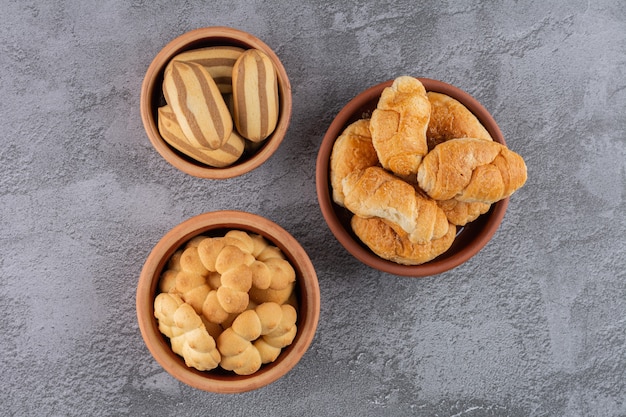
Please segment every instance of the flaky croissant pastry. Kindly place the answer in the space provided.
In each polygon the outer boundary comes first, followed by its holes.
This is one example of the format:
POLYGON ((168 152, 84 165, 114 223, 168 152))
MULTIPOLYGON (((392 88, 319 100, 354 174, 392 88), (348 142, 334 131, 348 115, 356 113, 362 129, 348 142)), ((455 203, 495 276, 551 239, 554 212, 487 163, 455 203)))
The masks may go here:
POLYGON ((444 212, 449 222, 458 226, 465 226, 466 224, 475 220, 481 215, 487 212, 490 208, 492 204, 481 202, 462 202, 455 199, 451 199, 449 200, 437 200, 436 202, 438 205, 444 212))
POLYGON ((419 168, 417 176, 419 186, 432 198, 438 200, 446 200, 454 198, 464 202, 476 202, 493 203, 509 196, 526 182, 527 174, 526 166, 523 158, 500 143, 473 138, 465 138, 447 141, 440 144, 427 154, 419 168))
POLYGON ((343 179, 353 171, 366 168, 370 166, 374 166, 378 164, 378 157, 372 144, 372 140, 369 128, 370 119, 361 119, 349 125, 336 140, 333 147, 330 159, 330 170, 329 174, 332 188, 332 193, 333 201, 339 205, 344 206, 343 202, 344 198, 342 183, 343 179))
MULTIPOLYGON (((428 150, 431 150, 440 143, 450 140, 470 137, 492 141, 493 139, 489 133, 474 114, 459 101, 445 94, 430 91, 427 95, 431 105, 431 115, 427 131, 428 150)), ((490 204, 482 202, 464 202, 454 199, 437 201, 438 205, 444 210, 449 221, 455 225, 462 226, 474 220, 489 210, 490 204)))
POLYGON ((418 265, 430 261, 449 249, 453 242, 456 234, 456 227, 451 224, 446 234, 441 237, 422 244, 418 244, 411 242, 406 233, 400 227, 382 219, 376 217, 367 219, 357 216, 353 216, 351 222, 352 229, 362 242, 366 244, 373 252, 382 258, 404 265, 418 265))
POLYGON ((449 224, 444 213, 435 202, 418 194, 413 186, 391 174, 379 167, 370 167, 363 170, 353 172, 346 177, 343 182, 343 188, 345 196, 345 207, 353 213, 365 218, 374 217, 380 217, 399 225, 407 233, 410 240, 414 243, 424 243, 441 237, 448 232, 449 224))
POLYGON ((431 113, 426 135, 429 150, 433 149, 437 144, 453 139, 470 137, 492 141, 493 140, 490 134, 470 110, 457 100, 445 94, 434 92, 428 92, 427 96, 431 105, 431 113))
POLYGON ((426 131, 430 116, 430 104, 423 85, 418 79, 408 76, 402 76, 395 79, 392 85, 384 89, 370 120, 370 129, 372 137, 372 142, 383 167, 402 177, 406 177, 416 173, 423 156, 428 152, 426 137, 426 131))

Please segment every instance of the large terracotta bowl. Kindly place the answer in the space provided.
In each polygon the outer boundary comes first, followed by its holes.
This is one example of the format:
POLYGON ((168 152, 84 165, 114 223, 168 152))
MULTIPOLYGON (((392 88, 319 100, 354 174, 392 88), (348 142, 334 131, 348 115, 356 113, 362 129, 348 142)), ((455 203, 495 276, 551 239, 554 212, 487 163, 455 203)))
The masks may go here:
POLYGON ((320 310, 320 292, 316 272, 307 254, 298 242, 285 230, 274 222, 254 214, 237 211, 218 211, 199 215, 181 223, 166 234, 154 247, 146 260, 140 275, 136 297, 136 305, 139 328, 147 347, 157 362, 170 374, 182 382, 198 389, 218 393, 238 393, 257 389, 276 381, 294 368, 310 346, 316 331, 320 310), (256 373, 246 376, 240 376, 218 368, 211 371, 199 371, 185 365, 183 358, 173 352, 167 338, 160 333, 154 314, 154 300, 158 292, 158 282, 168 260, 174 252, 192 238, 199 235, 222 236, 226 230, 236 229, 262 235, 272 244, 278 247, 286 256, 296 271, 296 295, 298 303, 297 333, 292 343, 284 349, 275 362, 264 365, 256 373))
MULTIPOLYGON (((329 174, 330 155, 336 139, 348 125, 359 119, 369 117, 376 106, 383 89, 392 85, 393 79, 369 88, 355 97, 338 113, 325 134, 318 153, 316 165, 316 184, 318 200, 323 215, 331 231, 343 247, 352 255, 364 264, 381 271, 401 276, 421 277, 439 274, 461 265, 481 250, 489 241, 497 230, 505 214, 509 202, 508 198, 493 204, 489 211, 464 227, 459 227, 456 239, 450 248, 446 252, 434 259, 421 265, 407 266, 383 259, 372 252, 353 232, 350 225, 352 213, 333 202, 329 174)), ((506 144, 498 125, 488 111, 473 97, 461 89, 440 81, 423 78, 418 78, 428 91, 438 92, 452 97, 464 104, 481 122, 495 141, 506 144)))
POLYGON ((141 116, 148 138, 158 153, 173 166, 186 173, 197 177, 213 179, 225 179, 242 175, 256 168, 268 160, 277 149, 285 137, 289 125, 292 112, 292 94, 290 82, 284 67, 275 52, 261 40, 250 34, 236 29, 225 27, 208 27, 194 30, 181 35, 170 42, 157 54, 148 68, 141 87, 140 106, 141 116), (279 92, 279 118, 275 130, 263 143, 261 147, 252 151, 247 149, 237 162, 227 167, 217 168, 200 163, 179 152, 168 144, 160 135, 157 123, 157 108, 166 104, 162 91, 163 76, 165 67, 174 56, 184 51, 205 47, 218 45, 235 46, 247 49, 256 48, 266 53, 272 61, 277 71, 279 92))

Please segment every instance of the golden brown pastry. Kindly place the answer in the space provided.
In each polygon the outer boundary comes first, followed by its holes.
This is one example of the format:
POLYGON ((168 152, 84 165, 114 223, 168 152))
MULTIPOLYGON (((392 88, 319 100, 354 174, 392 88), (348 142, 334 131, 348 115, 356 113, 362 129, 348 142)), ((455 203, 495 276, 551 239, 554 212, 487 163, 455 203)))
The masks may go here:
POLYGON ((372 217, 380 217, 399 225, 407 232, 410 240, 414 243, 424 243, 441 237, 448 232, 449 225, 445 215, 435 202, 419 195, 411 185, 379 167, 370 167, 363 170, 355 171, 348 175, 343 182, 343 188, 345 196, 345 207, 353 213, 365 218, 372 217))
MULTIPOLYGON (((453 139, 470 137, 492 141, 493 139, 487 130, 470 110, 457 100, 445 94, 434 92, 428 92, 427 95, 431 104, 431 115, 427 131, 428 149, 432 150, 437 144, 453 139)), ((449 221, 458 226, 462 226, 472 221, 489 210, 490 204, 479 202, 464 202, 453 199, 442 201, 438 201, 438 205, 444 210, 449 221)))
POLYGON ((166 105, 158 108, 158 126, 159 132, 164 140, 170 145, 179 151, 197 161, 213 167, 225 167, 230 165, 237 161, 243 153, 245 148, 245 139, 240 136, 234 129, 224 145, 217 149, 212 149, 198 146, 189 142, 182 130, 170 106, 166 105))
POLYGON ((170 339, 173 351, 183 357, 187 365, 202 370, 214 369, 218 363, 223 368, 241 374, 248 374, 256 371, 262 364, 274 361, 284 347, 293 342, 297 329, 296 325, 298 302, 294 291, 296 272, 280 249, 273 245, 262 236, 238 230, 230 230, 221 237, 197 236, 192 238, 171 256, 159 283, 160 292, 155 299, 154 308, 160 331, 170 339))
POLYGON ((255 246, 253 237, 245 231, 237 230, 229 230, 223 237, 223 241, 234 246, 238 246, 243 252, 249 253, 255 256, 253 252, 255 246))
POLYGON ((281 349, 291 344, 297 332, 297 311, 291 304, 284 304, 279 307, 281 307, 281 318, 277 326, 270 331, 262 334, 262 340, 269 345, 281 349))
POLYGON ((525 163, 521 156, 497 142, 471 138, 464 138, 444 142, 438 145, 427 154, 419 168, 417 177, 419 186, 432 198, 438 200, 446 200, 454 198, 460 201, 493 203, 509 196, 526 182, 527 172, 525 163))
POLYGON ((427 132, 428 149, 431 150, 438 144, 452 139, 469 137, 487 140, 493 140, 491 136, 474 114, 461 103, 455 99, 445 94, 434 92, 428 92, 427 96, 431 105, 430 121, 429 122, 427 132))
MULTIPOLYGON (((457 226, 462 226, 474 220, 479 216, 487 212, 491 206, 490 204, 479 202, 462 202, 455 199, 451 199, 449 200, 433 200, 442 210, 446 216, 449 222, 457 226)), ((419 196, 429 199, 431 198, 421 189, 417 183, 417 176, 414 176, 415 182, 409 182, 415 189, 419 196)))
POLYGON ((440 208, 444 211, 449 222, 458 226, 463 226, 475 220, 481 215, 487 212, 491 206, 491 204, 480 202, 464 202, 453 199, 448 200, 436 200, 436 202, 440 208))
POLYGON ((256 303, 260 304, 266 302, 274 302, 280 304, 287 303, 291 296, 294 294, 295 282, 293 282, 283 289, 275 290, 270 288, 264 289, 260 289, 253 286, 249 292, 250 300, 256 303))
POLYGON ((166 101, 170 106, 185 136, 193 145, 212 149, 217 149, 224 145, 232 133, 233 121, 226 104, 215 82, 207 71, 202 65, 191 62, 173 61, 164 73, 163 90, 166 101))
POLYGON ((449 249, 453 242, 456 234, 456 227, 450 223, 447 233, 441 237, 422 244, 413 243, 405 232, 400 227, 380 218, 363 218, 359 216, 353 216, 351 222, 352 228, 357 236, 379 257, 404 265, 418 265, 432 260, 449 249))
POLYGON ((232 95, 234 107, 233 117, 236 128, 242 136, 254 142, 262 141, 274 131, 278 121, 279 111, 278 78, 276 70, 269 56, 261 50, 253 49, 248 49, 241 54, 234 65, 232 75, 232 95))
POLYGON ((217 298, 222 308, 229 313, 239 313, 245 310, 249 302, 249 297, 248 292, 252 285, 252 272, 250 266, 255 260, 253 256, 242 251, 237 246, 227 245, 221 250, 216 259, 216 270, 221 276, 220 280, 222 285, 216 290, 217 298))
POLYGON ((260 261, 265 261, 274 258, 278 258, 285 259, 285 257, 281 250, 277 247, 270 244, 266 242, 266 246, 262 248, 261 246, 255 247, 255 253, 257 253, 256 258, 260 261))
POLYGON ((160 293, 155 299, 154 303, 155 317, 158 321, 159 330, 170 339, 172 350, 184 358, 186 365, 204 371, 216 368, 221 360, 221 356, 218 350, 214 339, 207 330, 201 318, 190 305, 186 303, 176 294, 160 293))
MULTIPOLYGON (((240 257, 246 257, 236 260, 245 264, 251 269, 252 277, 252 286, 261 289, 267 289, 282 290, 290 284, 295 282, 296 276, 295 270, 279 248, 270 244, 260 235, 251 236, 245 232, 232 230, 222 237, 204 241, 199 244, 198 251, 200 257, 208 269, 220 272, 219 257, 226 248, 240 257), (228 246, 238 247, 239 252, 227 248, 228 246)), ((223 265, 221 269, 226 269, 229 265, 223 265)), ((233 258, 228 258, 230 263, 234 262, 233 258)))
POLYGON ((372 140, 369 128, 370 119, 361 119, 349 125, 336 140, 333 146, 330 159, 330 173, 329 173, 332 189, 332 195, 334 202, 341 206, 344 206, 343 202, 344 198, 342 187, 342 181, 347 175, 356 170, 378 165, 378 157, 372 144, 372 140))
POLYGON ((206 268, 208 277, 207 282, 210 290, 204 300, 201 310, 205 318, 215 323, 223 323, 229 319, 230 315, 244 311, 249 302, 248 292, 252 285, 253 274, 251 266, 256 260, 247 250, 252 243, 251 239, 246 243, 242 237, 230 235, 222 237, 207 238, 198 243, 197 249, 198 257, 202 264, 206 268))
POLYGON ((391 86, 384 89, 375 110, 373 111, 370 123, 370 129, 374 148, 383 167, 402 177, 406 177, 416 173, 423 156, 428 152, 426 137, 426 132, 430 116, 430 104, 424 86, 418 79, 407 76, 402 76, 395 79, 391 86))
POLYGON ((217 340, 217 347, 221 355, 220 366, 227 370, 231 370, 240 375, 249 375, 255 372, 265 363, 273 362, 278 356, 282 348, 290 344, 294 339, 297 329, 296 323, 297 317, 295 309, 289 305, 281 305, 274 303, 264 303, 252 309, 244 311, 233 321, 232 325, 221 333, 217 340))
POLYGON ((187 245, 185 249, 180 249, 173 255, 168 264, 169 268, 164 271, 160 279, 159 287, 162 292, 168 292, 180 296, 184 302, 188 304, 199 314, 201 314, 203 302, 210 290, 206 280, 206 276, 208 272, 201 263, 198 255, 197 248, 191 245, 187 245))
POLYGON ((275 290, 282 290, 288 287, 295 282, 296 275, 295 271, 289 262, 284 259, 274 257, 261 262, 267 266, 271 278, 270 283, 268 288, 275 290))
POLYGON ((245 49, 233 46, 224 46, 220 45, 201 48, 185 51, 176 55, 168 65, 171 66, 171 63, 176 61, 189 62, 193 62, 202 65, 209 73, 215 82, 222 94, 227 94, 232 92, 232 72, 234 64, 244 50, 245 49))
POLYGON ((205 276, 186 270, 182 270, 177 272, 175 279, 175 287, 172 293, 179 294, 184 301, 192 306, 197 313, 201 314, 202 310, 202 306, 207 296, 211 289, 207 283, 205 276))
POLYGON ((271 244, 262 236, 235 230, 231 230, 222 237, 206 238, 200 242, 197 247, 198 255, 203 264, 210 273, 206 283, 210 284, 214 271, 218 278, 215 279, 216 285, 208 285, 214 289, 209 292, 202 307, 203 314, 210 320, 219 323, 223 323, 230 318, 229 314, 241 312, 251 300, 255 302, 275 301, 282 304, 287 300, 293 291, 297 273, 279 248, 271 244))

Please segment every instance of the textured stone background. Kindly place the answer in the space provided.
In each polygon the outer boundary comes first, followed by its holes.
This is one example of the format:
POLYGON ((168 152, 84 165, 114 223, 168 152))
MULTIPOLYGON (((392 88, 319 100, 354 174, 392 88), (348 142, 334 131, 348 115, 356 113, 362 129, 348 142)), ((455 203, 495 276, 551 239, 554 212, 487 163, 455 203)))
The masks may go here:
POLYGON ((2 100, 0 163, 0 310, 1 415, 106 416, 110 415, 435 416, 626 416, 626 10, 620 0, 463 2, 394 0, 377 2, 265 1, 22 1, 0 0, 0 96, 2 100), (486 248, 461 267, 433 278, 413 279, 383 274, 359 264, 334 240, 319 211, 314 184, 315 156, 326 128, 342 106, 364 88, 402 74, 440 79, 472 93, 495 115, 510 147, 525 157, 530 175, 526 186, 513 196, 503 224, 486 248), (191 389, 166 374, 148 353, 137 327, 134 302, 137 278, 147 253, 166 231, 195 214, 222 209, 241 209, 266 216, 291 232, 308 251, 318 273, 323 298, 319 329, 309 352, 286 378, 253 393, 222 396, 191 389), (266 164, 244 177, 217 182, 189 177, 167 164, 151 147, 139 117, 139 92, 143 76, 153 57, 167 42, 190 29, 220 24, 249 31, 273 47, 284 63, 293 85, 294 112, 288 138, 266 164))

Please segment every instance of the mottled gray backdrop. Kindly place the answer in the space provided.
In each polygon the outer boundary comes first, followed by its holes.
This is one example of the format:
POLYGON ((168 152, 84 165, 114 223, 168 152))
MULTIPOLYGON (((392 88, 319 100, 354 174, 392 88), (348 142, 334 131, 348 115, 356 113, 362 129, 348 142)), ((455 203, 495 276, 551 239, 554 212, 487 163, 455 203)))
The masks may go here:
POLYGON ((22 1, 0 0, 0 99, 0 227, 0 351, 2 415, 101 416, 215 415, 220 416, 626 416, 626 10, 620 1, 358 1, 120 1, 22 1), (510 147, 526 159, 530 180, 512 199, 502 226, 486 248, 461 267, 435 277, 414 280, 376 272, 351 258, 329 231, 318 208, 314 175, 316 154, 326 128, 340 108, 364 88, 404 74, 440 79, 470 92, 494 114, 510 147), (223 396, 195 390, 170 377, 152 358, 139 335, 134 306, 137 278, 147 254, 166 231, 194 215, 220 209, 240 209, 266 216, 292 233, 308 251, 319 275, 322 303, 319 331, 303 360, 283 379, 253 393, 223 396), (275 49, 285 65, 293 88, 294 112, 286 141, 266 164, 245 176, 219 182, 191 177, 174 169, 150 146, 139 116, 139 96, 142 79, 151 60, 166 43, 190 29, 222 24, 251 32, 275 49))

